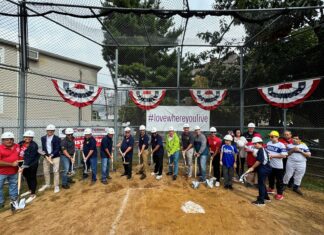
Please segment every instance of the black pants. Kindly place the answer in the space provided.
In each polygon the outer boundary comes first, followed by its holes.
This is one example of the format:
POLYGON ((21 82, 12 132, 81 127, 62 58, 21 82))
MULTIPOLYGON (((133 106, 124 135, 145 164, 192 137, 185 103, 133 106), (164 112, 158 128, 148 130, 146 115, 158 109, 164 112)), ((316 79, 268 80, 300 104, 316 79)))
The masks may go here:
POLYGON ((266 189, 266 185, 265 183, 266 179, 271 173, 271 168, 270 166, 266 168, 260 167, 258 169, 258 186, 259 192, 258 201, 264 203, 264 199, 268 199, 269 197, 266 189))
POLYGON ((125 173, 128 177, 132 177, 132 156, 130 155, 126 155, 125 158, 125 162, 128 164, 123 164, 125 173))
POLYGON ((215 157, 214 157, 212 162, 213 168, 214 177, 216 178, 216 181, 220 182, 220 154, 216 154, 215 157))
POLYGON ((244 172, 245 158, 242 158, 238 156, 236 162, 237 166, 236 170, 237 176, 241 176, 244 172))
POLYGON ((155 164, 154 171, 156 173, 158 173, 158 175, 162 175, 163 165, 163 154, 157 155, 154 154, 153 156, 153 160, 155 164))
POLYGON ((269 187, 272 189, 274 189, 275 181, 276 183, 277 194, 282 195, 283 193, 283 184, 284 170, 282 169, 272 168, 272 171, 269 176, 269 187))
POLYGON ((31 192, 31 194, 35 194, 36 193, 37 181, 37 177, 38 161, 37 163, 33 165, 28 168, 25 168, 23 171, 23 175, 26 179, 28 187, 31 192))

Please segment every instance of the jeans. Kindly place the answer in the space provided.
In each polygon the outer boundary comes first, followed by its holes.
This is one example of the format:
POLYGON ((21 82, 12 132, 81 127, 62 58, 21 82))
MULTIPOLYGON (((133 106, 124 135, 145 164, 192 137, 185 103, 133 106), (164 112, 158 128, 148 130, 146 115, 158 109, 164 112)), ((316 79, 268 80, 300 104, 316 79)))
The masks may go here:
POLYGON ((169 157, 169 172, 176 176, 178 175, 178 168, 179 152, 181 151, 177 151, 169 157), (173 167, 172 165, 173 163, 173 167))
POLYGON ((224 184, 226 186, 231 186, 232 184, 232 179, 234 175, 234 168, 232 167, 227 167, 224 165, 223 164, 223 168, 224 184))
POLYGON ((3 188, 5 180, 7 179, 9 184, 9 194, 11 201, 16 201, 18 197, 18 174, 13 174, 9 175, 0 175, 0 204, 2 204, 4 203, 3 188))
POLYGON ((97 172, 97 157, 90 157, 90 159, 89 159, 92 172, 92 181, 96 181, 98 179, 96 178, 97 172))
POLYGON ((199 164, 200 176, 201 181, 205 181, 206 179, 206 165, 208 156, 206 155, 200 155, 199 158, 200 166, 199 164))
POLYGON ((110 166, 110 158, 104 157, 101 160, 101 166, 102 176, 101 181, 107 181, 108 176, 109 178, 110 166))
POLYGON ((61 156, 61 160, 63 165, 63 172, 62 181, 62 185, 67 185, 68 183, 68 172, 70 171, 70 167, 71 161, 68 157, 64 156, 61 156))

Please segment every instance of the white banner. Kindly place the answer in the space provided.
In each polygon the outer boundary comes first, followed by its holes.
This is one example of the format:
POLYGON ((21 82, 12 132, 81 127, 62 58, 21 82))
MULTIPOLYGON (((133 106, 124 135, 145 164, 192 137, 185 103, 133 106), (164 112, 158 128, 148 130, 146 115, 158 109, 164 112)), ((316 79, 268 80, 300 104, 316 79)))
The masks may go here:
POLYGON ((159 106, 154 109, 148 110, 146 113, 146 122, 147 130, 151 131, 152 127, 156 127, 158 131, 168 131, 169 127, 172 126, 174 127, 176 131, 182 131, 184 123, 188 123, 193 131, 194 126, 200 126, 202 131, 209 131, 210 123, 210 111, 206 110, 203 110, 197 106, 159 106))

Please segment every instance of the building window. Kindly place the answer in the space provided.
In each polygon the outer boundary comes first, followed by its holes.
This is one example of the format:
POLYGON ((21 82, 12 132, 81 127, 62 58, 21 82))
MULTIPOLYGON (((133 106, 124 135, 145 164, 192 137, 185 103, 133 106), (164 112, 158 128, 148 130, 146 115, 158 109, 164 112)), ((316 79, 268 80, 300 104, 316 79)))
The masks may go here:
POLYGON ((95 121, 103 120, 107 120, 107 116, 106 107, 102 105, 92 105, 92 120, 95 121))
POLYGON ((2 47, 0 47, 0 64, 4 64, 5 62, 5 49, 2 47))

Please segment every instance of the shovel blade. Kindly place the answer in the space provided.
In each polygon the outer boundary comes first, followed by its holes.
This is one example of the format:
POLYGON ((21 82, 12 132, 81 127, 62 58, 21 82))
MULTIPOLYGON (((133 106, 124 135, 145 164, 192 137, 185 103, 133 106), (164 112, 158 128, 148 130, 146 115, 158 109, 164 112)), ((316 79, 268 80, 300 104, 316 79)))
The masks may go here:
POLYGON ((22 199, 21 199, 18 205, 17 209, 24 209, 26 205, 26 199, 24 198, 22 199))

